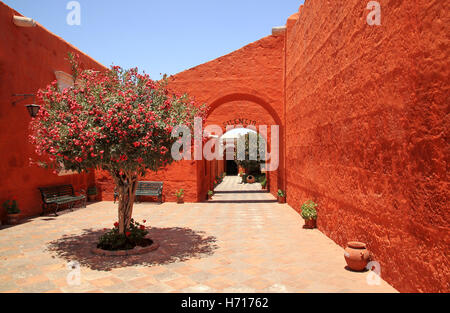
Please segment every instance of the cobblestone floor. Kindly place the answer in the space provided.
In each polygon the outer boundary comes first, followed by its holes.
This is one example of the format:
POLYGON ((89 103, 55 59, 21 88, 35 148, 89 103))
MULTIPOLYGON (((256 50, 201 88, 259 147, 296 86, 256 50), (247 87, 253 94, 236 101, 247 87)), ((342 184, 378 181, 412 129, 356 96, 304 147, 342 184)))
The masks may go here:
POLYGON ((149 255, 125 258, 100 257, 92 255, 89 250, 104 228, 111 228, 116 219, 116 206, 111 202, 92 203, 87 208, 65 213, 58 217, 49 216, 36 218, 14 227, 0 229, 0 292, 196 292, 228 292, 232 293, 251 292, 397 292, 383 280, 380 286, 370 286, 366 280, 368 273, 356 273, 345 270, 344 250, 317 230, 303 230, 303 219, 289 206, 276 204, 274 196, 261 192, 261 185, 240 185, 238 177, 229 177, 217 188, 218 192, 211 202, 179 205, 171 203, 161 205, 149 203, 136 204, 134 215, 137 220, 147 220, 152 227, 151 235, 162 247, 149 255), (75 269, 67 265, 74 261, 75 269), (75 264, 80 264, 79 273, 75 264), (77 285, 76 277, 81 278, 77 285))

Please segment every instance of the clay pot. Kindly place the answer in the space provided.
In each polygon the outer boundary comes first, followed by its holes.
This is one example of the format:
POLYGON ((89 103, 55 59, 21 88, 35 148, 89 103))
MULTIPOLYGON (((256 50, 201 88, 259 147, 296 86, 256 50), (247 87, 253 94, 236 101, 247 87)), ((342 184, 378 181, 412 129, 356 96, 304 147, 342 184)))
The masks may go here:
POLYGON ((97 200, 97 196, 95 195, 88 195, 88 201, 91 202, 95 202, 97 200))
POLYGON ((177 204, 184 204, 184 198, 177 198, 177 204))
POLYGON ((8 214, 7 217, 7 224, 10 225, 16 225, 20 223, 20 213, 18 214, 8 214))
POLYGON ((316 226, 316 221, 315 219, 311 219, 309 220, 305 220, 305 223, 304 228, 307 229, 314 229, 318 226, 316 226))
POLYGON ((252 184, 256 182, 256 181, 255 177, 250 175, 250 176, 247 177, 247 183, 252 184))
POLYGON ((208 195, 208 200, 212 200, 213 196, 214 195, 208 195))
POLYGON ((285 204, 286 202, 286 197, 278 197, 278 203, 281 204, 285 204))
POLYGON ((349 268, 354 271, 364 271, 370 261, 370 253, 365 243, 357 242, 348 242, 348 246, 345 250, 345 259, 349 268))

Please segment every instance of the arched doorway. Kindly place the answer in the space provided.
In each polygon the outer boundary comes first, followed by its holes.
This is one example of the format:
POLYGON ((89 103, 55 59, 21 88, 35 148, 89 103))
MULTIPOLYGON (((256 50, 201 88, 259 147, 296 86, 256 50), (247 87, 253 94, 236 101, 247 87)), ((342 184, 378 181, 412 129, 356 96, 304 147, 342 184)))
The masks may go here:
MULTIPOLYGON (((271 128, 276 126, 278 135, 274 144, 279 152, 277 156, 279 165, 276 169, 267 173, 269 191, 275 196, 279 188, 284 190, 284 155, 283 124, 279 116, 271 105, 257 96, 246 94, 236 93, 221 97, 211 103, 209 112, 205 122, 205 126, 216 125, 222 129, 222 133, 217 135, 221 136, 228 131, 230 127, 245 128, 249 127, 259 132, 261 127, 266 127, 267 131, 265 137, 269 147, 272 147, 272 135, 271 128)), ((226 161, 224 166, 234 166, 226 161)), ((229 173, 236 173, 232 169, 229 173)))
POLYGON ((255 131, 247 128, 234 128, 234 129, 226 132, 219 140, 223 147, 226 173, 229 176, 237 176, 239 173, 239 167, 246 170, 250 174, 257 176, 261 176, 260 163, 264 163, 261 157, 258 152, 261 149, 265 151, 266 147, 262 147, 265 143, 265 139, 262 137, 255 131), (245 156, 245 160, 238 160, 239 153, 237 153, 238 141, 243 141, 246 148, 247 155, 245 156), (258 151, 254 151, 254 160, 252 161, 248 149, 251 148, 258 151), (256 142, 250 147, 249 143, 250 137, 248 136, 253 136, 256 142), (257 139, 258 135, 260 140, 257 139))

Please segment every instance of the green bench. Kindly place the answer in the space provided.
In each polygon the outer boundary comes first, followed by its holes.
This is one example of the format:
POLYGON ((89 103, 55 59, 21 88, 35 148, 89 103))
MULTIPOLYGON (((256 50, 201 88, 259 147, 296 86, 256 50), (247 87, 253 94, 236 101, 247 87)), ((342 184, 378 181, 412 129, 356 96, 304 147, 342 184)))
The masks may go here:
MULTIPOLYGON (((162 203, 163 189, 163 182, 146 182, 140 181, 142 182, 138 182, 138 186, 137 187, 135 196, 139 201, 141 196, 153 196, 158 197, 160 203, 162 203)), ((118 197, 119 197, 119 192, 118 194, 117 189, 115 189, 114 194, 114 203, 116 202, 118 197)))
MULTIPOLYGON (((43 203, 43 211, 42 215, 44 215, 49 208, 54 207, 55 216, 59 215, 57 213, 60 207, 66 205, 72 210, 75 204, 82 203, 83 207, 86 207, 86 195, 82 195, 76 196, 72 185, 59 185, 61 186, 43 187, 38 188, 41 194, 42 199, 43 203)), ((81 191, 83 194, 84 192, 82 189, 81 191)))

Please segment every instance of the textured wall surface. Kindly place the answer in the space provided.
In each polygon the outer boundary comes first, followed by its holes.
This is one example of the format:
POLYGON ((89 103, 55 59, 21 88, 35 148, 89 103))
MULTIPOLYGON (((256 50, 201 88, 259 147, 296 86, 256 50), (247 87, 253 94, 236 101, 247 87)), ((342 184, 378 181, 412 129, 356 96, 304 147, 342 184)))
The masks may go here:
MULTIPOLYGON (((36 187, 58 184, 73 184, 76 190, 86 187, 94 181, 94 173, 88 174, 64 176, 60 177, 50 171, 34 166, 30 166, 29 158, 37 159, 33 146, 29 144, 28 135, 28 125, 31 119, 24 105, 32 103, 34 99, 30 98, 15 105, 11 103, 20 98, 12 97, 13 94, 34 94, 39 88, 43 88, 56 79, 53 71, 58 70, 70 73, 70 65, 66 59, 69 51, 79 53, 82 67, 100 69, 101 65, 58 37, 52 34, 39 25, 33 28, 24 28, 15 26, 12 21, 14 15, 21 15, 0 2, 0 146, 0 204, 16 195, 23 217, 36 215, 42 212, 40 194, 36 187)), ((4 209, 0 209, 0 219, 4 219, 5 215, 4 209)))
POLYGON ((307 1, 299 14, 288 22, 286 74, 287 138, 287 191, 289 204, 298 210, 304 201, 313 198, 319 205, 318 228, 343 247, 347 241, 358 240, 367 243, 375 258, 382 265, 382 276, 401 292, 449 291, 450 276, 449 257, 450 253, 447 164, 449 153, 448 145, 449 57, 449 1, 380 1, 382 9, 382 26, 371 27, 366 23, 367 1, 352 0, 318 1, 307 1))

